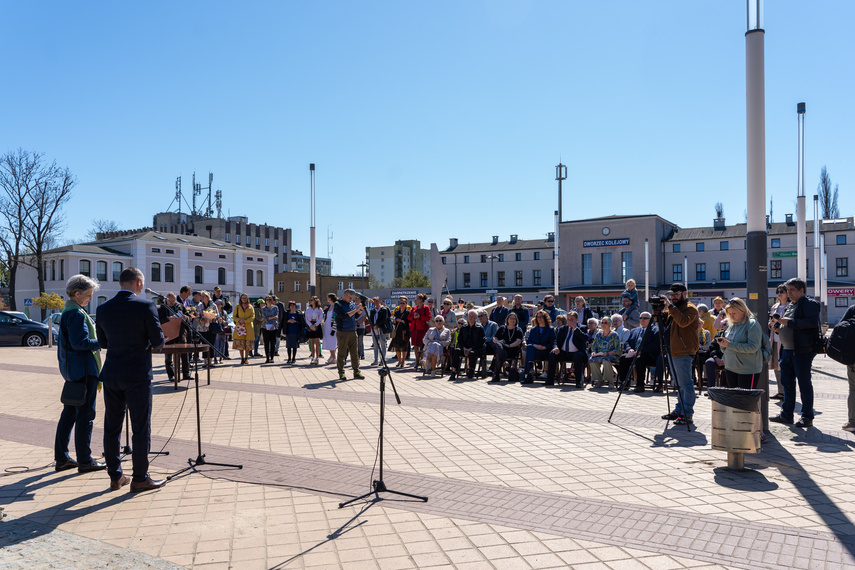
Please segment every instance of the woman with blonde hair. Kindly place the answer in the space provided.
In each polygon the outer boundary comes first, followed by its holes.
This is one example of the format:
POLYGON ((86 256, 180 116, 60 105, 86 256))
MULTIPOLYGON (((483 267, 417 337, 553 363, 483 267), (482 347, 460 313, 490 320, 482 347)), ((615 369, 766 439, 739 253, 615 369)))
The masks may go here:
POLYGON ((246 293, 240 295, 238 304, 234 311, 233 316, 235 325, 232 338, 233 342, 233 348, 239 352, 241 357, 241 365, 249 364, 249 355, 252 351, 254 345, 255 335, 254 325, 255 317, 255 311, 250 302, 249 297, 246 293))
POLYGON ((754 388, 763 366, 762 345, 764 335, 761 327, 744 301, 737 297, 733 297, 728 303, 724 309, 727 315, 728 326, 723 337, 718 339, 718 344, 722 348, 727 386, 731 388, 741 388, 750 389, 754 388))

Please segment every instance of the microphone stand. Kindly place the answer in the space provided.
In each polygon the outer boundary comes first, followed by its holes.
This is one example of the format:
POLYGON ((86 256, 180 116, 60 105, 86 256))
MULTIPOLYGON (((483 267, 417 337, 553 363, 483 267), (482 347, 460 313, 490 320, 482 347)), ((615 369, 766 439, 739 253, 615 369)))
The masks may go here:
MULTIPOLYGON (((188 458, 188 466, 166 477, 166 479, 170 480, 183 473, 200 465, 211 465, 227 467, 234 467, 238 469, 242 469, 242 465, 220 463, 210 462, 205 459, 206 455, 202 453, 201 440, 201 421, 199 387, 199 361, 194 359, 194 374, 196 409, 197 437, 197 448, 198 454, 196 459, 188 458)), ((187 327, 190 332, 194 347, 194 356, 198 353, 200 339, 217 353, 222 354, 203 338, 198 330, 191 328, 182 315, 182 324, 187 327)), ((171 311, 173 315, 177 315, 178 311, 173 309, 166 305, 167 309, 171 311)), ((163 296, 151 290, 146 291, 162 298, 163 296)))
MULTIPOLYGON (((380 411, 379 422, 380 420, 378 449, 379 457, 379 478, 372 483, 372 489, 366 493, 343 502, 339 503, 339 508, 343 508, 347 505, 359 500, 366 498, 374 494, 379 499, 379 494, 384 492, 406 497, 418 499, 427 503, 428 497, 396 491, 388 488, 383 479, 383 466, 385 407, 385 383, 386 377, 388 377, 396 400, 399 406, 401 404, 401 400, 396 390, 391 373, 384 357, 382 360, 382 367, 379 371, 380 377, 380 411)), ((375 343, 379 343, 379 336, 376 330, 376 327, 372 326, 372 336, 375 343)))

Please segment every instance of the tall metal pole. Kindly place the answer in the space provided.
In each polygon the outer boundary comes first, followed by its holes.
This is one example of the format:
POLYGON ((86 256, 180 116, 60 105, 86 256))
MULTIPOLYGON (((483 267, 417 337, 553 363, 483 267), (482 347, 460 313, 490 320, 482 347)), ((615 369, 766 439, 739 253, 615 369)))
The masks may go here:
POLYGON ((820 301, 822 286, 821 279, 820 231, 820 215, 819 196, 814 194, 814 225, 813 229, 814 247, 814 296, 815 300, 820 301))
MULTIPOLYGON (((747 176, 747 304, 765 330, 768 311, 767 232, 765 218, 765 90, 763 8, 763 0, 747 0, 746 25, 746 122, 747 176)), ((757 387, 767 391, 761 402, 764 429, 768 429, 768 369, 764 366, 757 387)))
POLYGON ((557 303, 559 302, 558 296, 560 276, 559 275, 559 238, 559 227, 562 220, 562 203, 563 199, 562 192, 562 181, 567 177, 567 167, 560 162, 556 167, 556 179, 558 182, 558 209, 555 213, 556 223, 555 221, 554 244, 554 271, 555 275, 554 282, 554 296, 557 303))
POLYGON ((558 238, 560 218, 560 213, 556 210, 554 214, 555 218, 554 248, 554 272, 555 276, 554 281, 554 296, 556 303, 559 303, 559 308, 561 305, 559 295, 559 255, 558 238))
POLYGON ((645 271, 645 303, 650 297, 650 290, 649 267, 649 243, 648 238, 645 238, 644 245, 645 271))
POLYGON ((310 256, 309 279, 310 283, 309 287, 310 297, 316 295, 316 253, 315 226, 316 222, 315 203, 315 164, 311 162, 309 166, 310 174, 310 256))
POLYGON ((807 280, 806 239, 806 210, 804 182, 804 139, 805 117, 805 102, 797 103, 798 141, 797 195, 797 277, 806 283, 807 280))

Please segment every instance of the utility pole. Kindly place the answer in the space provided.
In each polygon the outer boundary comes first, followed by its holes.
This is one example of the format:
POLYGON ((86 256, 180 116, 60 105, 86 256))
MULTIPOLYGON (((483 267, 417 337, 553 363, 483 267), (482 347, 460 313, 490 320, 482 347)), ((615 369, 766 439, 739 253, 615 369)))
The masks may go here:
POLYGON ((797 148, 798 152, 797 181, 797 277, 806 283, 807 279, 806 242, 806 210, 804 182, 804 146, 805 112, 805 102, 797 103, 798 143, 797 148))
POLYGON ((555 301, 561 306, 559 298, 559 250, 559 229, 562 219, 562 203, 563 199, 562 192, 562 182, 567 178, 567 167, 560 162, 556 167, 556 179, 558 182, 558 209, 555 213, 554 251, 554 271, 555 275, 554 284, 554 293, 555 301))
POLYGON ((310 176, 310 266, 309 270, 310 276, 310 296, 316 296, 316 256, 315 227, 316 222, 315 215, 315 164, 311 162, 309 166, 310 176))

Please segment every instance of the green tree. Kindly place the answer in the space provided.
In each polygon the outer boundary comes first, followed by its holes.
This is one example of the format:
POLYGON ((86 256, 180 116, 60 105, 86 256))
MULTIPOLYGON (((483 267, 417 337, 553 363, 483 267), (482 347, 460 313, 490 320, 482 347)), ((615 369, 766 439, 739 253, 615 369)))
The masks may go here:
POLYGON ((431 284, 429 278, 415 269, 411 269, 403 278, 395 278, 392 282, 392 287, 429 287, 431 284))

